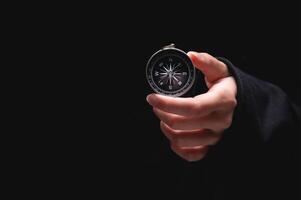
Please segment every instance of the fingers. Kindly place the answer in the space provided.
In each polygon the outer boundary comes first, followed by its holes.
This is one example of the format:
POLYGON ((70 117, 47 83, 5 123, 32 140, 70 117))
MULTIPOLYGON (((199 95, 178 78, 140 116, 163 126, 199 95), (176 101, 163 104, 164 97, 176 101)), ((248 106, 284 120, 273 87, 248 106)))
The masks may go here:
POLYGON ((191 162, 200 160, 205 157, 206 154, 208 150, 208 147, 206 146, 200 146, 189 148, 181 148, 176 145, 172 144, 171 145, 171 149, 178 155, 182 158, 186 160, 191 162))
POLYGON ((162 121, 166 124, 173 129, 178 130, 188 130, 209 129, 219 131, 227 128, 231 125, 232 115, 228 114, 227 112, 219 113, 216 112, 204 117, 186 117, 169 113, 168 113, 156 108, 152 108, 156 116, 162 121))
POLYGON ((147 96, 147 100, 150 105, 157 108, 167 112, 182 115, 191 115, 191 113, 195 112, 198 106, 194 98, 178 98, 172 97, 156 94, 151 94, 147 96))
POLYGON ((189 147, 202 146, 213 145, 217 143, 221 137, 221 134, 215 133, 207 129, 202 129, 189 131, 185 131, 175 130, 171 128, 163 122, 161 121, 160 125, 161 129, 164 134, 171 142, 172 143, 179 147, 185 148, 189 147))
POLYGON ((212 145, 214 144, 220 139, 221 135, 219 134, 214 133, 208 130, 200 129, 201 130, 185 131, 181 131, 172 129, 167 125, 163 122, 161 120, 161 124, 160 122, 162 132, 167 136, 171 143, 171 149, 178 155, 182 158, 188 161, 196 161, 200 160, 206 156, 208 149, 208 145, 212 145))
POLYGON ((191 130, 203 128, 218 130, 224 128, 228 128, 232 122, 232 118, 233 112, 237 104, 236 97, 236 93, 237 91, 235 82, 233 77, 222 78, 222 80, 217 82, 212 86, 211 91, 204 94, 199 95, 193 98, 177 98, 165 96, 157 94, 152 94, 147 97, 148 102, 153 106, 155 114, 163 121, 171 127, 175 129, 182 130, 191 130))
POLYGON ((179 98, 172 97, 156 94, 151 94, 147 96, 147 100, 150 105, 163 111, 179 115, 186 116, 204 116, 217 109, 221 106, 218 95, 216 95, 216 93, 207 92, 207 93, 199 95, 193 98, 183 98, 177 97, 179 98))
POLYGON ((210 83, 214 82, 219 79, 222 78, 229 76, 229 73, 226 65, 222 62, 218 60, 212 56, 206 53, 188 52, 188 55, 196 68, 200 70, 205 76, 207 81, 210 83))

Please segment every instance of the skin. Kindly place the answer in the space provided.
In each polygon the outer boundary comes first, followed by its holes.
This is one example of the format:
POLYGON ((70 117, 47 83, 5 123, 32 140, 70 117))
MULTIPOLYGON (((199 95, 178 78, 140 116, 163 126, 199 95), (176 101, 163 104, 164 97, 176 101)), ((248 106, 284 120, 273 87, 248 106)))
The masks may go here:
POLYGON ((160 126, 163 133, 169 140, 171 148, 178 156, 188 161, 197 161, 202 159, 208 151, 208 146, 214 145, 220 140, 225 129, 229 128, 231 126, 234 110, 237 104, 236 98, 237 88, 234 78, 230 75, 226 65, 212 56, 206 53, 189 52, 188 55, 192 61, 197 70, 199 70, 205 75, 205 79, 208 89, 207 93, 188 98, 172 97, 156 94, 151 94, 147 96, 147 102, 153 107, 153 111, 160 120, 160 126))

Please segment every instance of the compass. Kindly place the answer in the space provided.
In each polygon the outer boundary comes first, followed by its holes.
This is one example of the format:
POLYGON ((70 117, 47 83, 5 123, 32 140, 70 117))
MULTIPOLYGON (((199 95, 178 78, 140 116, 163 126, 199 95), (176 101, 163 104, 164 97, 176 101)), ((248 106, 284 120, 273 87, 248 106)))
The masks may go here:
POLYGON ((149 84, 153 90, 157 93, 166 95, 171 96, 181 96, 188 92, 192 86, 194 82, 195 78, 195 69, 190 59, 185 52, 175 47, 175 45, 171 44, 163 48, 152 55, 147 64, 146 69, 146 77, 149 84))

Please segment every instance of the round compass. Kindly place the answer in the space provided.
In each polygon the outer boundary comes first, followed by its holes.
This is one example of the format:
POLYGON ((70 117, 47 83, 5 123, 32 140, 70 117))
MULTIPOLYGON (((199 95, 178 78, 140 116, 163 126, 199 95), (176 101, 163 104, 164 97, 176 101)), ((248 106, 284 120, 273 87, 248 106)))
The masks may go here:
POLYGON ((195 69, 190 59, 185 52, 176 48, 173 44, 163 48, 152 55, 147 64, 146 69, 146 74, 147 80, 153 90, 158 93, 171 96, 180 96, 188 92, 192 86, 194 82, 195 78, 195 69))

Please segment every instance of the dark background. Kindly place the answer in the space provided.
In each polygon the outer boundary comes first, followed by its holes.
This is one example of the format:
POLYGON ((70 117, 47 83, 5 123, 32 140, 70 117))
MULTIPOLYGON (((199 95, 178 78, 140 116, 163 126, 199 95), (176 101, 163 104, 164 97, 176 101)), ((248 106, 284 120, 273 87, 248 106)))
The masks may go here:
MULTIPOLYGON (((229 8, 222 5, 209 5, 175 4, 171 5, 155 4, 119 4, 108 7, 98 6, 96 10, 90 8, 73 10, 64 17, 59 19, 52 34, 59 39, 56 55, 64 58, 64 62, 60 62, 61 69, 60 74, 65 86, 59 90, 62 96, 67 96, 67 101, 63 100, 64 112, 68 118, 66 131, 61 141, 65 149, 61 161, 68 164, 64 169, 63 184, 70 182, 81 189, 72 192, 79 192, 86 187, 89 194, 105 192, 106 188, 115 189, 109 195, 121 195, 139 196, 139 192, 156 197, 165 193, 171 198, 180 195, 187 197, 207 197, 215 193, 214 177, 219 175, 214 173, 205 165, 210 156, 197 163, 188 163, 171 152, 168 142, 159 129, 159 120, 155 117, 145 99, 147 94, 152 92, 145 79, 145 66, 150 56, 164 45, 175 43, 177 47, 185 51, 194 50, 229 59, 234 65, 252 75, 280 86, 295 100, 299 99, 298 50, 300 43, 297 14, 292 8, 242 4, 240 8, 229 8), (111 14, 106 14, 104 10, 108 10, 111 14)), ((253 169, 244 168, 247 174, 252 173, 253 169)), ((217 166, 217 170, 225 166, 217 166)))

